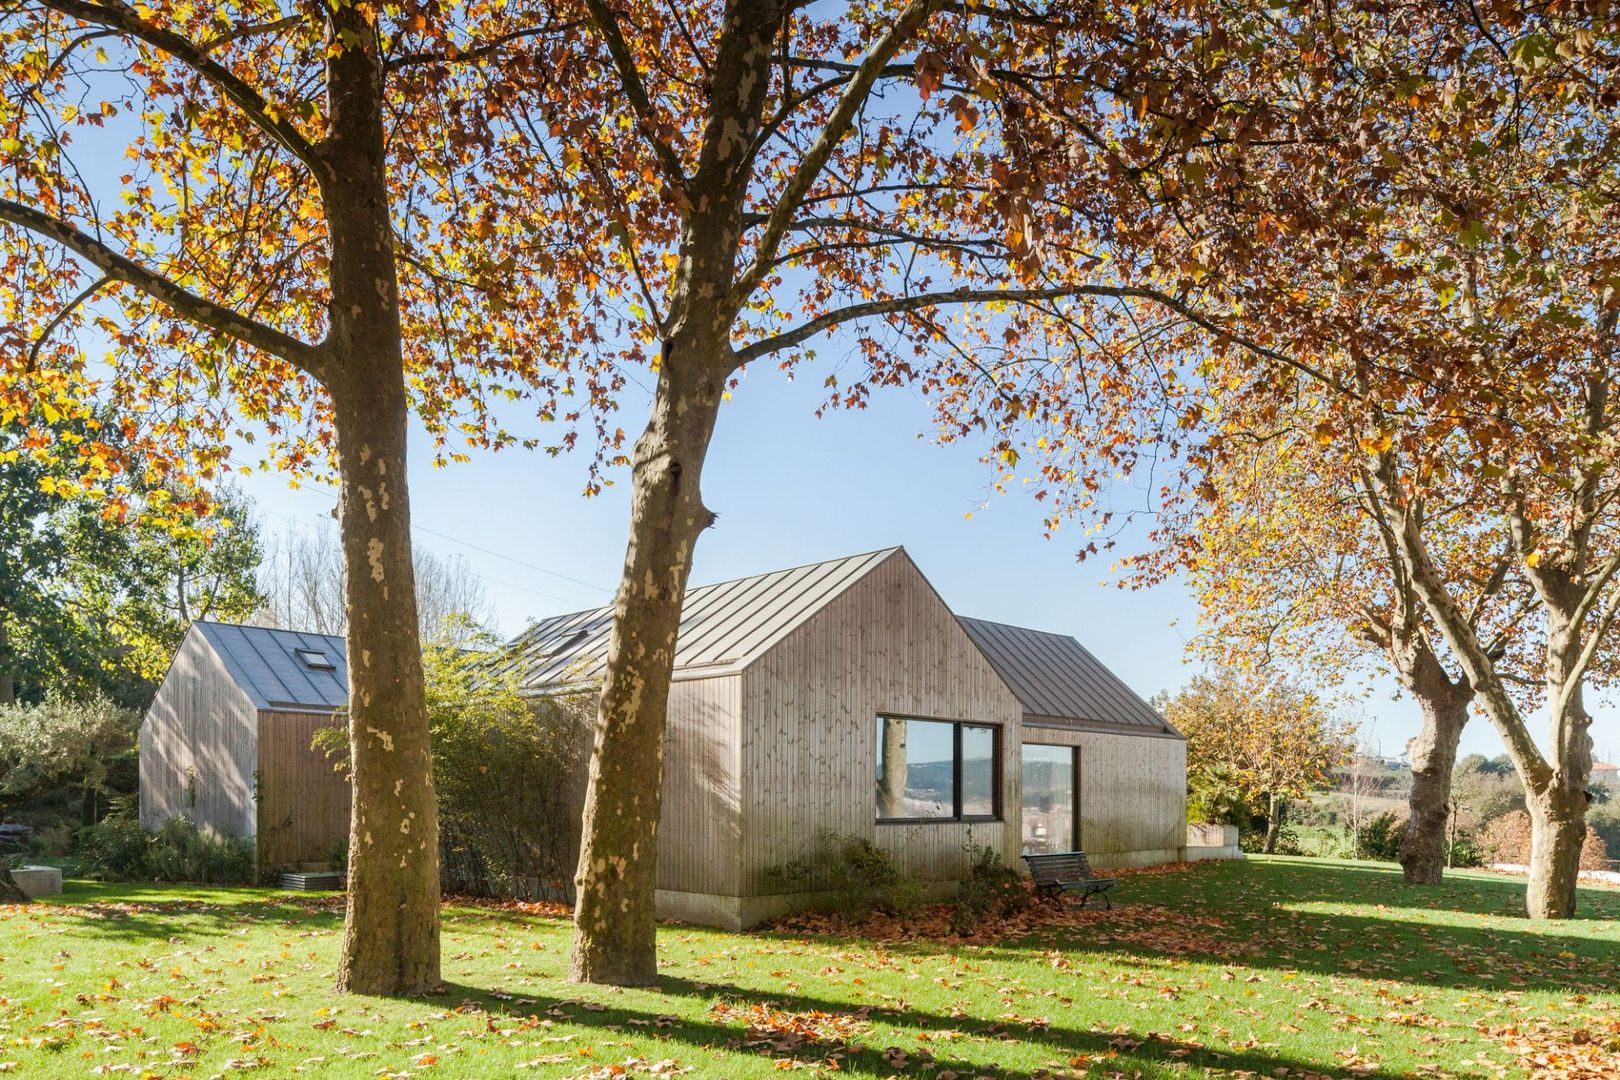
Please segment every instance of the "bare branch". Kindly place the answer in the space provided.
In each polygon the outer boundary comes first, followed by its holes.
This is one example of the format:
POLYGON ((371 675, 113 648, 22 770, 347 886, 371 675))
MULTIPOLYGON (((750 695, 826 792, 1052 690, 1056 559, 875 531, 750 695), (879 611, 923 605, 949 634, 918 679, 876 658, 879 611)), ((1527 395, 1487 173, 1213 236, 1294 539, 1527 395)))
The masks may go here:
POLYGON ((211 53, 229 44, 262 34, 273 33, 299 25, 307 17, 303 14, 295 14, 278 19, 264 22, 243 24, 224 31, 201 46, 202 52, 211 53))
POLYGON ((40 351, 53 332, 64 322, 86 301, 113 279, 104 275, 95 281, 69 300, 67 304, 50 319, 38 336, 30 345, 26 365, 27 369, 31 371, 36 370, 40 351))

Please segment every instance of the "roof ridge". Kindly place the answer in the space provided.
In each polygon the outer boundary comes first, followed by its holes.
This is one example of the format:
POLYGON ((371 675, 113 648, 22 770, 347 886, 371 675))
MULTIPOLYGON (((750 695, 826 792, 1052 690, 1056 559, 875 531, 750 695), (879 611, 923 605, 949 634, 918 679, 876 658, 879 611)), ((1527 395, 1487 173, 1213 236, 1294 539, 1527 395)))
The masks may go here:
MULTIPOLYGON (((686 597, 697 591, 717 588, 728 585, 821 566, 851 561, 878 555, 905 551, 904 545, 898 544, 835 557, 810 561, 790 566, 757 572, 686 587, 686 597)), ((579 617, 592 612, 611 611, 615 605, 613 601, 595 606, 546 616, 533 621, 513 638, 508 644, 515 644, 528 638, 537 627, 561 620, 579 617)))

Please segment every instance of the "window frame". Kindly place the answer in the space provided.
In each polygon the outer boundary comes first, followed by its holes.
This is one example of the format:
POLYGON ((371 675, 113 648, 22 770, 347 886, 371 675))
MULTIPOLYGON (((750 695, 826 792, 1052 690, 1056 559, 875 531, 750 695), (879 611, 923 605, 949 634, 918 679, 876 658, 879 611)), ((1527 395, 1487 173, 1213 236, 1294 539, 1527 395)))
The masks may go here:
POLYGON ((1077 745, 1036 741, 1025 739, 1020 746, 1020 847, 1023 846, 1022 806, 1024 764, 1021 751, 1026 747, 1035 746, 1066 750, 1070 752, 1072 807, 1072 831, 1074 850, 1085 851, 1082 832, 1081 747, 1077 745))
POLYGON ((1001 823, 1005 821, 1003 784, 1004 776, 1004 750, 1003 725, 997 723, 912 715, 892 712, 878 712, 875 717, 876 721, 897 720, 944 724, 952 726, 952 812, 950 816, 915 817, 885 817, 878 815, 875 796, 876 764, 881 748, 881 738, 874 756, 874 821, 880 825, 1001 823), (962 732, 964 727, 989 730, 992 738, 992 813, 988 815, 963 815, 963 775, 962 732))

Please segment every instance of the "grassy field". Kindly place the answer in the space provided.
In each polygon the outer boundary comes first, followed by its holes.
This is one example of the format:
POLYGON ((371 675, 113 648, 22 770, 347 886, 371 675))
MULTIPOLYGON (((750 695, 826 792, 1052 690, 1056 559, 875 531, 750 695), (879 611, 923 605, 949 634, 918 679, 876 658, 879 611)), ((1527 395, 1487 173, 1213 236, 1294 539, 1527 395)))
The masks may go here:
POLYGON ((787 1068, 829 1075, 932 1078, 1189 1077, 1527 1076, 1554 1063, 1583 1078, 1620 1074, 1620 892, 1584 890, 1581 919, 1550 927, 1516 918, 1522 881, 1461 872, 1439 890, 1408 889, 1390 866, 1297 859, 1253 860, 1128 878, 1116 891, 1121 905, 1015 941, 979 946, 734 934, 670 925, 660 931, 664 979, 657 990, 610 990, 566 985, 567 921, 494 909, 447 909, 443 995, 413 1000, 343 998, 330 991, 342 917, 334 902, 263 891, 75 884, 57 904, 0 909, 0 1070, 19 1076, 217 1077, 252 1071, 265 1076, 378 1077, 767 1077, 787 1068))

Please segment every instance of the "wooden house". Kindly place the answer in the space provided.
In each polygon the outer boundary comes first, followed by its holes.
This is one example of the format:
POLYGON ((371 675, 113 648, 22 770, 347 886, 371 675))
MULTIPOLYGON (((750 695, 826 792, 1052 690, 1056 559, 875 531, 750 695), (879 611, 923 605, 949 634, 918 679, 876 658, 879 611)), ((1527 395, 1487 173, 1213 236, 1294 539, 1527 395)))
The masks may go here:
POLYGON ((343 723, 338 713, 347 703, 346 647, 343 638, 274 629, 199 621, 188 629, 140 729, 140 819, 151 829, 174 817, 185 818, 208 830, 252 840, 260 870, 327 864, 334 847, 348 836, 350 797, 348 782, 310 742, 319 728, 343 723))
MULTIPOLYGON (((947 883, 962 876, 966 842, 993 847, 1011 864, 1022 851, 1086 849, 1098 868, 1177 861, 1185 851, 1186 743, 1172 727, 1071 637, 956 617, 901 547, 692 589, 684 606, 669 704, 657 902, 664 916, 737 929, 814 900, 772 871, 810 850, 824 831, 870 839, 927 882, 947 883)), ((611 607, 540 621, 514 644, 524 684, 536 696, 579 690, 599 680, 613 619, 611 607)))
MULTIPOLYGON (((774 871, 813 851, 824 832, 866 838, 894 854, 902 867, 941 887, 963 875, 966 843, 992 847, 1010 864, 1024 851, 1087 850, 1097 868, 1177 861, 1185 854, 1186 743, 1173 728, 1071 637, 955 616, 902 548, 890 549, 691 589, 684 606, 669 704, 658 874, 658 908, 662 916, 738 929, 819 899, 774 871)), ((347 700, 341 639, 199 622, 188 634, 141 732, 142 817, 149 825, 177 815, 257 840, 262 866, 318 862, 347 829, 348 788, 323 757, 309 750, 310 736, 347 700)), ((508 651, 526 693, 539 697, 589 690, 600 680, 613 620, 611 606, 538 621, 508 651)), ((566 815, 577 848, 579 805, 566 815)))

